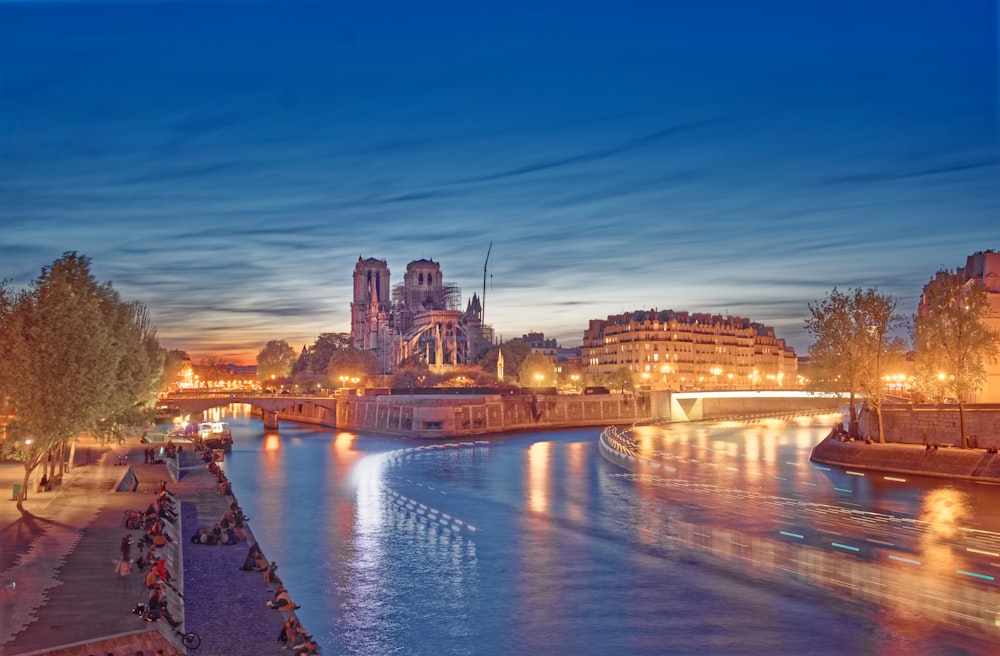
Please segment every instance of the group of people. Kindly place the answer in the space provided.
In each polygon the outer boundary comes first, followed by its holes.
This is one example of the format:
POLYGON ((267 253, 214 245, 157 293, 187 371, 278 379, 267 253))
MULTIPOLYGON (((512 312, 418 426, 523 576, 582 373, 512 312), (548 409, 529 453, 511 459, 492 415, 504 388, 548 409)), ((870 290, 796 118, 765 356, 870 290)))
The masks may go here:
POLYGON ((223 514, 212 529, 200 528, 191 536, 191 542, 196 544, 215 545, 231 545, 247 541, 248 537, 246 523, 247 519, 236 499, 228 479, 222 469, 212 457, 210 449, 204 448, 203 457, 207 462, 207 470, 215 476, 218 486, 218 490, 221 494, 233 497, 230 506, 229 512, 223 514))
POLYGON ((282 644, 283 648, 292 650, 296 656, 314 656, 319 653, 319 649, 318 645, 310 634, 306 632, 297 618, 294 614, 290 614, 283 624, 278 637, 277 641, 282 644))
POLYGON ((162 482, 159 493, 143 514, 142 534, 137 545, 132 533, 124 533, 120 543, 120 559, 116 565, 116 571, 121 577, 130 574, 136 566, 140 571, 145 571, 143 583, 149 595, 145 604, 138 605, 136 612, 149 621, 164 619, 175 629, 181 622, 170 613, 164 593, 164 586, 171 586, 171 574, 161 550, 174 539, 167 533, 164 521, 172 523, 176 520, 176 502, 166 488, 166 484, 162 482), (133 559, 133 545, 136 545, 137 553, 133 559))
MULTIPOLYGON (((161 464, 164 458, 175 458, 178 452, 183 448, 168 440, 167 444, 160 446, 151 446, 144 449, 144 464, 161 464)), ((145 432, 141 441, 146 442, 145 432)))

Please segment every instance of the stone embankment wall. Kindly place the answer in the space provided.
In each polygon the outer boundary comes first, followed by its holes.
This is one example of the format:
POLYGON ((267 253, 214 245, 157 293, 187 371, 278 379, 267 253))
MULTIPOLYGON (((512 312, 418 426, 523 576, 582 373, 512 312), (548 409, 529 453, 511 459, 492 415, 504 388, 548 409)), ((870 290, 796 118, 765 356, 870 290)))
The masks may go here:
POLYGON ((432 395, 390 395, 341 397, 336 399, 336 410, 303 402, 282 410, 278 419, 345 429, 415 437, 445 437, 482 435, 524 430, 627 424, 652 419, 664 421, 695 421, 707 419, 828 409, 835 410, 841 402, 837 399, 765 398, 748 397, 695 399, 677 402, 668 391, 648 394, 550 395, 499 395, 477 394, 448 396, 432 395))
POLYGON ((337 403, 336 426, 341 428, 417 437, 441 437, 488 434, 530 429, 584 426, 630 423, 651 416, 649 396, 611 395, 534 396, 527 395, 424 396, 384 396, 352 397, 337 403))
POLYGON ((983 449, 963 449, 950 447, 931 449, 916 445, 894 443, 880 444, 867 444, 863 442, 843 442, 830 435, 812 450, 811 461, 848 468, 914 475, 975 480, 984 480, 1000 482, 1000 455, 988 453, 983 449))
MULTIPOLYGON (((958 404, 886 404, 882 411, 886 442, 897 442, 913 444, 932 444, 961 446, 961 431, 958 404)), ((975 439, 979 448, 1000 448, 1000 404, 976 404, 965 406, 966 433, 975 439)), ((861 436, 869 435, 877 439, 878 427, 876 414, 865 408, 860 420, 861 436)))

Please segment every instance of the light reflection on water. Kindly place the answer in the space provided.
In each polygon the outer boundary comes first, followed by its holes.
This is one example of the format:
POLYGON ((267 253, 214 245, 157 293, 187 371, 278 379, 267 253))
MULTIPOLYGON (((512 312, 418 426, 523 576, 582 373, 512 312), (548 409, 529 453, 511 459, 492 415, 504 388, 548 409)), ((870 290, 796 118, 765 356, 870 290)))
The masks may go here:
MULTIPOLYGON (((976 653, 978 643, 879 612, 864 611, 821 595, 783 590, 699 565, 670 541, 673 522, 684 519, 769 531, 772 524, 788 521, 788 508, 770 500, 777 498, 836 503, 843 495, 832 488, 860 482, 835 480, 808 467, 808 450, 823 434, 819 427, 677 426, 645 429, 637 435, 644 452, 663 451, 666 466, 655 471, 668 486, 639 478, 631 481, 596 452, 597 429, 491 437, 488 445, 416 450, 428 443, 282 425, 277 434, 265 433, 250 419, 234 419, 235 449, 224 464, 266 554, 278 562, 306 627, 316 635, 327 654, 607 654, 625 650, 636 654, 881 653, 976 653)), ((895 487, 886 498, 870 484, 848 502, 903 506, 917 514, 925 490, 902 492, 895 487)))

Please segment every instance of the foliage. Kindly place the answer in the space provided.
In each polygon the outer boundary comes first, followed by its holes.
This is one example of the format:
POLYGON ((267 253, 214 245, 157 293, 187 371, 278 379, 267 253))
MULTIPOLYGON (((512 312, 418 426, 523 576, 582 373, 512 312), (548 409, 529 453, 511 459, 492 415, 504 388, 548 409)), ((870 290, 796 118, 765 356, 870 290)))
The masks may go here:
POLYGON ((369 351, 363 351, 349 345, 349 347, 339 349, 330 354, 326 372, 328 385, 335 388, 347 385, 340 377, 364 379, 379 372, 379 365, 375 354, 369 351))
POLYGON ((353 347, 353 341, 349 333, 324 333, 319 335, 313 345, 298 357, 291 370, 291 374, 298 380, 301 374, 307 373, 318 374, 325 378, 329 367, 330 360, 337 351, 353 347))
MULTIPOLYGON (((554 386, 556 382, 556 368, 551 359, 539 353, 529 353, 523 360, 518 371, 519 384, 523 387, 532 386, 554 386)), ((506 352, 504 356, 506 362, 506 352)))
POLYGON ((604 377, 604 384, 611 390, 617 390, 622 393, 628 391, 632 391, 634 386, 632 373, 627 365, 621 365, 604 377))
POLYGON ((966 282, 956 271, 940 271, 926 287, 921 302, 921 310, 914 319, 915 374, 922 388, 938 390, 942 395, 949 394, 958 401, 963 448, 969 446, 965 427, 964 404, 987 380, 987 364, 995 361, 1000 353, 1000 334, 988 328, 981 320, 988 312, 988 292, 979 280, 966 282))
POLYGON ((426 366, 407 366, 396 369, 391 376, 391 386, 398 389, 409 388, 431 387, 433 383, 428 380, 429 375, 429 371, 426 366))
POLYGON ((505 377, 511 379, 513 372, 520 372, 523 361, 531 352, 531 345, 521 342, 508 342, 501 345, 494 345, 479 354, 473 364, 496 378, 499 353, 503 353, 505 377))
POLYGON ((110 438, 120 437, 123 426, 153 401, 152 392, 162 369, 161 351, 143 306, 123 303, 110 285, 97 284, 90 272, 90 259, 68 252, 41 273, 28 289, 14 291, 3 285, 0 290, 0 380, 17 382, 6 387, 7 403, 16 412, 8 427, 5 452, 23 463, 25 472, 22 494, 27 488, 28 478, 50 449, 87 431, 110 438))
POLYGON ((284 340, 270 340, 261 349, 256 356, 257 374, 257 381, 262 383, 273 378, 284 378, 290 375, 296 358, 296 354, 293 348, 284 340))
POLYGON ((189 360, 188 354, 184 350, 170 349, 164 354, 164 358, 160 388, 164 392, 178 380, 185 365, 189 360))
MULTIPOLYGON (((901 325, 902 319, 896 312, 897 300, 872 288, 866 289, 854 288, 845 294, 834 288, 823 301, 809 303, 810 316, 805 323, 806 330, 815 341, 810 349, 812 377, 811 388, 824 391, 846 392, 849 396, 850 434, 858 436, 858 397, 865 394, 880 417, 883 388, 881 381, 882 366, 893 353, 905 349, 905 345, 897 338, 891 338, 890 333, 901 325)), ((879 440, 883 440, 880 428, 879 440)))

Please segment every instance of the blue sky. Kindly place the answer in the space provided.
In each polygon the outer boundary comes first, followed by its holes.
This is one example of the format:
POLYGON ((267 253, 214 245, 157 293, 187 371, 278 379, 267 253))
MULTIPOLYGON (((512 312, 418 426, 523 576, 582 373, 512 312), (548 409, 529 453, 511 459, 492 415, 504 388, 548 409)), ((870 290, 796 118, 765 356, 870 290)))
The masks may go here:
POLYGON ((486 251, 493 242, 486 293, 486 318, 505 339, 538 330, 568 345, 579 344, 588 319, 648 308, 738 314, 771 325, 803 354, 810 344, 802 328, 808 305, 835 287, 875 286, 900 298, 900 309, 911 314, 922 285, 939 269, 960 266, 973 251, 1000 248, 996 2, 704 2, 225 2, 0 2, 0 277, 21 284, 69 249, 91 257, 96 277, 149 307, 164 346, 248 361, 268 339, 285 339, 297 348, 324 332, 348 331, 352 270, 359 256, 387 259, 395 284, 411 259, 433 258, 466 299, 482 289, 486 251))

